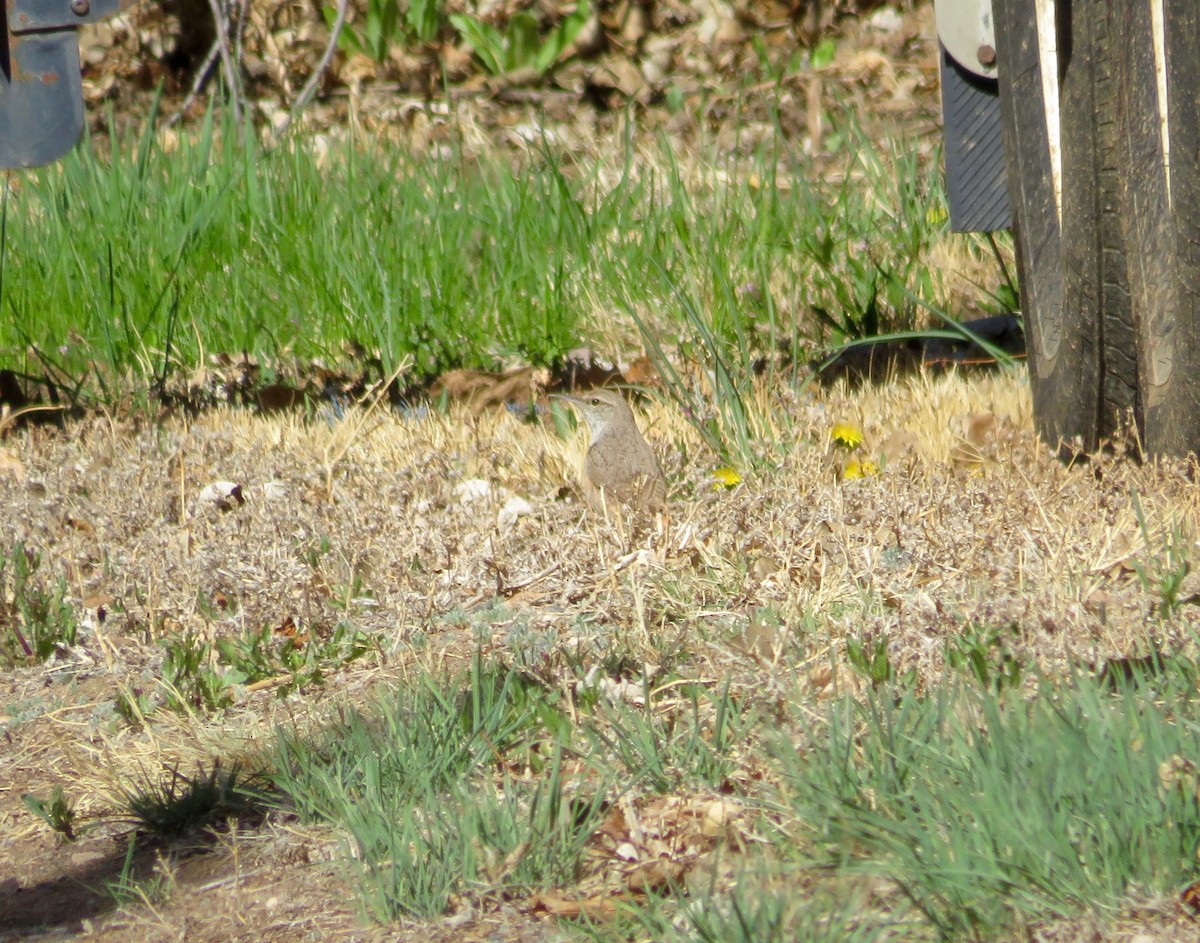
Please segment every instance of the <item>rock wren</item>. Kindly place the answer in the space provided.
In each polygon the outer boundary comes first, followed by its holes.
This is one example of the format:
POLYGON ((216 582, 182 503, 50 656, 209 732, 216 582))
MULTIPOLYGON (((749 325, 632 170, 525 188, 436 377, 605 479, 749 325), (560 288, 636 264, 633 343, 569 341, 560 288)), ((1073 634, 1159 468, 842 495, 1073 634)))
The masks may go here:
POLYGON ((666 501, 666 480, 655 454, 638 429, 631 410, 621 394, 613 389, 597 388, 581 396, 554 394, 578 410, 588 425, 591 435, 591 442, 581 468, 580 482, 586 502, 594 509, 604 513, 617 510, 623 505, 640 515, 655 514, 664 510, 666 501))

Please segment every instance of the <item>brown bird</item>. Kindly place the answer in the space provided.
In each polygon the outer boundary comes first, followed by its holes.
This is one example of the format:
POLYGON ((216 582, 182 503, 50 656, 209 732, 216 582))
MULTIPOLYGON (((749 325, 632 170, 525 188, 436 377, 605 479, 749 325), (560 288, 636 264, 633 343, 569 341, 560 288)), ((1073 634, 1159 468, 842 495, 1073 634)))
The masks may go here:
POLYGON ((558 394, 554 396, 569 403, 582 415, 591 433, 591 442, 581 468, 580 482, 586 502, 594 509, 604 513, 619 511, 621 505, 640 515, 657 514, 665 509, 667 488, 663 472, 655 454, 638 429, 632 411, 621 394, 613 389, 598 388, 581 396, 558 394))

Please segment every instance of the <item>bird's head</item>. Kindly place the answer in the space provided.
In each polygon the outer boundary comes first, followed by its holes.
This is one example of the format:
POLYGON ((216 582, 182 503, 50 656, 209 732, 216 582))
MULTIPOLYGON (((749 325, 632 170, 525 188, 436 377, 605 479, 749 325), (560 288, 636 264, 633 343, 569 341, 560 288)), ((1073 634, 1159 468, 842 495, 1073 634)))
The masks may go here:
POLYGON ((626 419, 632 420, 632 414, 622 395, 617 390, 598 388, 579 395, 553 394, 553 398, 563 400, 578 410, 587 424, 594 440, 598 438, 608 429, 626 419))

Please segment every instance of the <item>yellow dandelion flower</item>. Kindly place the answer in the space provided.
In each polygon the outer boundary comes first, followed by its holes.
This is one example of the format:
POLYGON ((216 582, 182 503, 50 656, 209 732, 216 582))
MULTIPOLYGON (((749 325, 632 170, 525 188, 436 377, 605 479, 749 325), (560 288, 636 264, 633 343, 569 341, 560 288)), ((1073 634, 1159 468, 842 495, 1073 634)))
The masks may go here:
POLYGON ((844 465, 842 476, 844 480, 850 480, 868 477, 878 474, 878 465, 874 460, 868 459, 861 460, 851 459, 844 465))
POLYGON ((729 466, 723 466, 716 469, 712 472, 712 478, 714 490, 730 489, 742 482, 742 477, 737 470, 729 466))
POLYGON ((853 424, 841 422, 834 425, 831 431, 831 437, 835 443, 849 449, 853 449, 862 444, 864 438, 863 431, 853 424))
POLYGON ((927 209, 926 218, 927 223, 931 225, 939 225, 945 221, 948 215, 946 210, 943 206, 937 205, 932 205, 927 209))

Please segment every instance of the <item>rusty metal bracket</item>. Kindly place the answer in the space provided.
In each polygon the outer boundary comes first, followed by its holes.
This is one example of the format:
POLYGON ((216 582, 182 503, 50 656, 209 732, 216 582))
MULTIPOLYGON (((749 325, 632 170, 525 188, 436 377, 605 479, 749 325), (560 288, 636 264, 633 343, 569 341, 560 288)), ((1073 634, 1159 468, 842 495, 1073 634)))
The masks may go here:
POLYGON ((84 124, 77 27, 116 14, 120 0, 6 0, 6 28, 0 47, 0 168, 29 167, 52 162, 63 155, 80 137, 84 124))

